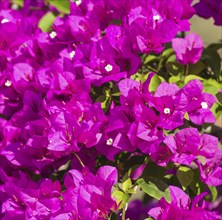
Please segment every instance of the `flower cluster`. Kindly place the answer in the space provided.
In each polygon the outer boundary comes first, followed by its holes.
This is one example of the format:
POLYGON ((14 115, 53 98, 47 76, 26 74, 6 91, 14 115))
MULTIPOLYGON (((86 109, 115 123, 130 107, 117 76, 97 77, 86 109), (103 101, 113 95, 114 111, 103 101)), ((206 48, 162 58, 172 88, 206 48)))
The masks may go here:
POLYGON ((170 205, 163 197, 160 201, 159 204, 161 206, 151 209, 149 212, 150 215, 156 219, 161 220, 173 219, 178 220, 182 218, 183 219, 206 219, 213 220, 221 218, 215 212, 211 212, 204 209, 204 205, 203 203, 199 206, 197 206, 201 201, 207 193, 203 193, 197 196, 191 201, 191 199, 179 188, 174 186, 170 186, 171 201, 170 205))
MULTIPOLYGON (((123 0, 119 1, 99 0, 82 0, 70 1, 70 14, 56 17, 50 32, 44 32, 37 26, 47 13, 60 14, 59 10, 45 1, 24 1, 22 8, 3 0, 0 6, 0 144, 0 219, 49 219, 53 220, 84 219, 100 220, 109 218, 111 212, 116 212, 122 202, 118 203, 118 198, 111 195, 112 188, 122 176, 115 166, 118 156, 124 153, 148 157, 159 166, 165 167, 170 163, 198 169, 203 183, 212 186, 222 185, 221 151, 218 147, 218 139, 212 135, 199 133, 192 125, 197 127, 206 123, 213 123, 217 120, 210 109, 216 101, 216 97, 203 91, 203 83, 195 78, 182 87, 165 81, 159 84, 154 93, 149 90, 156 73, 152 72, 147 73, 144 81, 132 79, 144 63, 142 59, 142 55, 157 54, 163 52, 166 43, 172 42, 178 61, 184 64, 196 63, 200 58, 203 48, 202 42, 194 33, 183 39, 174 38, 180 32, 188 31, 190 26, 188 19, 195 13, 190 0, 155 0, 147 1, 123 0), (100 157, 106 157, 105 163, 100 157), (179 45, 184 41, 183 48, 179 45), (102 90, 102 95, 97 91, 102 90)), ((165 212, 156 212, 152 210, 148 213, 157 219, 165 219, 159 215, 170 216, 174 212, 182 209, 186 218, 193 213, 207 213, 210 217, 217 215, 196 206, 197 201, 190 210, 186 209, 190 200, 186 197, 182 208, 180 202, 169 204, 161 200, 161 207, 165 212)), ((171 187, 171 196, 184 193, 171 187)))

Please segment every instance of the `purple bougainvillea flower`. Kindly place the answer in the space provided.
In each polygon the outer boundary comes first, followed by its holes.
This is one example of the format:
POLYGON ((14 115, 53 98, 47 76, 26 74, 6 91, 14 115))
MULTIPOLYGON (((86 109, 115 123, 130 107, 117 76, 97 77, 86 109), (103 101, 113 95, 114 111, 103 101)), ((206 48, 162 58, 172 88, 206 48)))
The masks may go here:
POLYGON ((200 57, 201 57, 202 53, 204 47, 203 42, 200 36, 196 34, 192 33, 190 34, 188 34, 184 39, 182 38, 174 38, 172 41, 172 46, 176 54, 176 59, 182 64, 193 64, 199 61, 200 57))
POLYGON ((115 201, 111 197, 111 188, 117 181, 118 176, 116 168, 108 166, 104 166, 99 168, 96 175, 94 175, 88 171, 86 167, 84 168, 82 172, 75 170, 70 170, 68 175, 67 175, 65 180, 65 184, 67 188, 66 193, 65 191, 63 195, 64 211, 72 213, 74 219, 78 219, 78 217, 82 219, 86 218, 95 219, 105 219, 108 215, 110 210, 116 210, 117 206, 115 201))
MULTIPOLYGON (((161 165, 166 160, 175 162, 176 163, 183 164, 189 166, 193 161, 197 164, 199 168, 202 181, 209 185, 216 186, 222 184, 222 167, 221 169, 220 164, 222 157, 222 152, 220 148, 219 150, 218 144, 218 140, 216 137, 206 134, 200 135, 197 129, 193 128, 186 128, 181 130, 175 135, 168 135, 163 142, 167 146, 171 152, 165 155, 157 162, 161 165)), ((156 151, 161 153, 161 148, 158 147, 156 151)))
POLYGON ((219 215, 215 212, 210 211, 204 208, 203 206, 199 205, 200 202, 207 193, 203 193, 195 197, 192 202, 189 197, 184 191, 179 188, 174 186, 170 186, 170 188, 171 202, 169 203, 163 198, 161 199, 159 203, 159 207, 154 208, 149 211, 148 214, 154 218, 156 220, 164 220, 173 219, 177 220, 184 219, 194 219, 213 220, 218 219, 219 215))
POLYGON ((132 219, 143 220, 145 219, 147 215, 147 211, 156 206, 157 205, 156 203, 158 202, 154 201, 150 201, 148 205, 144 205, 141 200, 133 200, 135 201, 131 201, 126 211, 126 218, 132 219))
POLYGON ((213 95, 203 92, 202 93, 203 87, 201 81, 197 80, 192 80, 184 86, 180 91, 179 93, 185 94, 186 100, 187 98, 186 103, 184 111, 187 111, 191 121, 196 124, 200 125, 207 122, 209 123, 213 123, 217 120, 213 114, 210 110, 210 109, 216 101, 216 99, 213 95))
POLYGON ((222 184, 222 169, 220 166, 222 158, 222 153, 218 146, 218 140, 216 137, 206 134, 202 134, 204 135, 201 135, 199 151, 199 155, 201 155, 201 158, 197 163, 199 167, 202 181, 209 185, 213 186, 217 186, 222 184))
POLYGON ((170 150, 173 154, 174 155, 172 160, 176 163, 190 165, 192 161, 194 161, 196 158, 198 154, 198 150, 200 142, 200 139, 199 134, 197 129, 193 128, 186 128, 176 133, 175 137, 172 135, 168 135, 163 142, 167 145, 170 150))
POLYGON ((222 17, 221 13, 222 9, 222 2, 219 0, 209 1, 211 0, 201 0, 196 4, 194 5, 194 9, 195 9, 197 14, 202 17, 207 19, 211 17, 213 17, 215 26, 216 25, 222 25, 222 17))

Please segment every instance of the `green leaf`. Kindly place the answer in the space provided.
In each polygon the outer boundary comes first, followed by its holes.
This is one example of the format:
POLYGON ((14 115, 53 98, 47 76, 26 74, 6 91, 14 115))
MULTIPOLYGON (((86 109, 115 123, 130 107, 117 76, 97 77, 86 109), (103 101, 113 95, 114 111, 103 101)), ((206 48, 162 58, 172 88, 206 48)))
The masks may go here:
POLYGON ((218 195, 218 192, 216 187, 214 186, 208 186, 209 190, 210 189, 212 197, 212 202, 216 200, 218 195))
POLYGON ((136 182, 141 188, 145 193, 154 198, 159 200, 163 197, 165 198, 167 202, 170 202, 170 194, 168 185, 163 182, 156 179, 157 180, 151 179, 150 181, 146 182, 145 181, 143 178, 141 178, 136 181, 136 182))
POLYGON ((219 103, 222 105, 222 93, 220 92, 216 94, 216 97, 219 103))
POLYGON ((164 50, 162 56, 164 59, 168 58, 172 55, 174 54, 174 50, 171 48, 167 48, 169 49, 164 50))
POLYGON ((216 95, 221 88, 222 88, 222 84, 218 83, 216 80, 212 79, 207 79, 209 80, 204 80, 203 83, 204 87, 203 91, 209 93, 213 95, 216 95))
POLYGON ((110 106, 111 102, 111 98, 104 95, 99 96, 96 100, 96 102, 100 102, 101 104, 101 106, 105 113, 107 112, 110 106))
POLYGON ((157 61, 158 59, 158 57, 154 55, 150 55, 152 54, 148 55, 145 59, 144 64, 147 64, 153 61, 157 61))
POLYGON ((149 86, 149 90, 150 92, 154 92, 159 85, 160 85, 161 81, 161 79, 155 74, 152 78, 149 86))
POLYGON ((214 103, 213 107, 211 109, 212 112, 215 116, 217 120, 222 114, 222 105, 220 105, 220 104, 216 102, 217 103, 214 103))
POLYGON ((189 186, 189 190, 190 188, 193 195, 194 196, 195 196, 201 193, 206 190, 206 184, 203 183, 200 179, 200 173, 198 168, 193 170, 192 169, 194 176, 193 174, 193 179, 191 184, 189 186))
POLYGON ((202 58, 205 63, 210 66, 215 75, 218 76, 220 72, 221 64, 221 60, 220 56, 217 51, 211 48, 206 48, 208 49, 205 49, 203 53, 202 58))
POLYGON ((178 74, 183 72, 183 66, 180 64, 176 62, 169 62, 166 64, 167 72, 171 75, 178 75, 178 74))
POLYGON ((189 121, 189 119, 190 121, 189 116, 187 111, 184 116, 185 119, 189 121))
POLYGON ((166 169, 162 168, 164 167, 159 166, 155 163, 153 162, 149 162, 145 169, 143 170, 142 177, 146 182, 146 180, 148 181, 150 177, 152 178, 163 179, 166 173, 166 169))
POLYGON ((221 48, 222 48, 222 40, 221 43, 216 43, 210 44, 207 48, 207 49, 218 50, 221 48))
POLYGON ((121 92, 115 92, 117 93, 112 93, 111 96, 117 97, 121 95, 121 92))
POLYGON ((128 201, 129 199, 129 195, 121 191, 117 190, 118 191, 114 191, 112 195, 112 197, 115 197, 116 201, 119 206, 118 209, 122 209, 128 201))
POLYGON ((190 185, 193 179, 193 172, 190 168, 183 166, 181 166, 177 171, 177 177, 184 190, 190 185))
POLYGON ((70 2, 67 0, 50 0, 50 2, 49 0, 50 4, 57 8, 60 12, 62 12, 66 14, 69 14, 70 12, 70 2))
POLYGON ((23 7, 24 4, 24 0, 12 0, 11 2, 12 4, 16 4, 20 6, 21 7, 23 7))
POLYGON ((176 61, 176 57, 174 53, 173 55, 169 56, 167 60, 167 63, 171 62, 175 62, 176 61))
MULTIPOLYGON (((112 212, 111 215, 110 220, 119 220, 118 215, 116 213, 112 212)), ((108 219, 109 219, 109 218, 108 217, 108 219)))
POLYGON ((38 26, 43 32, 47 32, 50 31, 51 27, 52 26, 54 21, 56 17, 52 12, 49 12, 45 14, 40 20, 38 24, 38 26))
POLYGON ((131 188, 132 184, 132 182, 130 178, 127 179, 127 180, 122 183, 122 188, 124 192, 126 192, 131 188))
POLYGON ((203 61, 199 61, 195 64, 190 64, 188 68, 188 73, 191 74, 199 75, 203 70, 207 68, 207 65, 202 62, 203 61))
POLYGON ((186 76, 185 79, 184 83, 186 84, 190 81, 196 79, 198 79, 202 81, 205 80, 203 78, 196 75, 191 75, 193 74, 186 76))
POLYGON ((171 76, 169 79, 169 83, 175 83, 178 87, 182 88, 184 86, 184 82, 181 80, 181 76, 179 75, 175 76, 171 76))

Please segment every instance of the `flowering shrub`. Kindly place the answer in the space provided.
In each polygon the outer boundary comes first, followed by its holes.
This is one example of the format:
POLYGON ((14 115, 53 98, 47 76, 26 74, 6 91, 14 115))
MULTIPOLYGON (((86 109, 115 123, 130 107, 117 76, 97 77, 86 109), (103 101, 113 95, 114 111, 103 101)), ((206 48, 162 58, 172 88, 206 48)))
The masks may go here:
POLYGON ((205 48, 201 37, 194 33, 186 34, 190 29, 189 19, 196 13, 205 18, 214 17, 216 25, 221 25, 220 16, 215 9, 221 7, 220 1, 201 1, 193 7, 192 0, 71 0, 23 0, 0 0, 0 166, 0 219, 6 220, 43 219, 57 220, 148 219, 166 220, 171 219, 222 219, 221 204, 222 169, 221 132, 214 124, 222 113, 222 76, 220 57, 218 51, 222 44, 212 44, 205 48), (139 200, 132 199, 139 194, 139 200))

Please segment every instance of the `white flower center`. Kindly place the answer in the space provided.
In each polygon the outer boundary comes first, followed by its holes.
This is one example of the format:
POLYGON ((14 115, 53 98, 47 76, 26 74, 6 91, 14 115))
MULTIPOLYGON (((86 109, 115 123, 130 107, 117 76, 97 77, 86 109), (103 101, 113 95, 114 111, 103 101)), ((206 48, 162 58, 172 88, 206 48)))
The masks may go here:
POLYGON ((4 85, 8 87, 10 87, 12 83, 11 81, 7 80, 4 85))
POLYGON ((73 58, 75 55, 75 51, 71 51, 69 54, 70 58, 73 58))
POLYGON ((82 2, 82 0, 76 0, 75 3, 78 7, 82 2))
POLYGON ((154 15, 153 18, 153 20, 157 21, 160 20, 160 16, 158 15, 154 15))
POLYGON ((51 39, 54 39, 57 35, 55 31, 53 31, 49 34, 51 39))
POLYGON ((9 22, 9 20, 5 18, 4 19, 3 18, 1 22, 2 24, 5 23, 9 22))
POLYGON ((201 102, 201 105, 202 109, 207 109, 208 108, 208 104, 205 102, 201 102))
POLYGON ((105 67, 105 69, 108 73, 109 72, 113 70, 113 66, 109 64, 108 63, 105 67))
POLYGON ((20 9, 19 8, 19 5, 14 3, 14 4, 11 5, 11 9, 16 10, 20 9))
POLYGON ((113 140, 114 139, 110 138, 108 140, 107 138, 106 144, 110 146, 113 144, 113 140))
POLYGON ((164 108, 164 113, 166 114, 170 114, 170 109, 168 108, 164 108))

